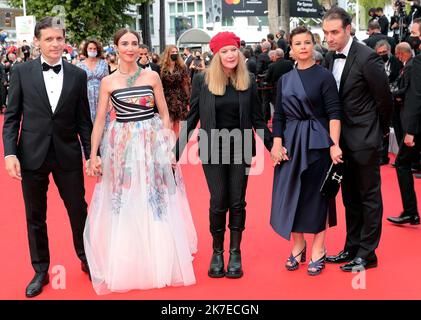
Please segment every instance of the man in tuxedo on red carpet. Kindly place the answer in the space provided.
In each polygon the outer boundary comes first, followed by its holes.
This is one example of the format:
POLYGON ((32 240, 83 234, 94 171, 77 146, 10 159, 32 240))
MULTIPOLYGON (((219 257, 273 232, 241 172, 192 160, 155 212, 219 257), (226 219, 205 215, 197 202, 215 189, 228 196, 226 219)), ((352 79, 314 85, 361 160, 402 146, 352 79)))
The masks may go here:
POLYGON ((347 263, 340 268, 346 272, 377 267, 377 257, 375 252, 380 240, 383 213, 380 174, 380 153, 382 145, 382 138, 388 134, 390 119, 393 108, 393 102, 388 80, 382 60, 372 49, 352 39, 351 34, 351 17, 343 8, 334 7, 325 13, 323 21, 323 30, 331 52, 326 55, 326 67, 333 72, 336 81, 343 109, 341 123, 341 147, 343 151, 345 165, 342 187, 343 202, 345 207, 347 232, 344 250, 335 256, 328 256, 325 261, 333 263, 347 263))
POLYGON ((45 17, 36 24, 34 42, 42 54, 40 58, 15 66, 10 82, 9 102, 4 121, 3 136, 6 169, 11 177, 21 181, 26 214, 28 238, 32 265, 35 271, 35 276, 26 288, 26 297, 33 297, 41 293, 44 286, 50 282, 48 273, 50 261, 46 219, 47 201, 47 193, 49 182, 49 175, 52 174, 68 213, 70 220, 75 251, 81 261, 82 271, 89 273, 83 242, 83 233, 87 212, 85 197, 81 143, 86 157, 90 156, 90 138, 92 130, 87 92, 87 77, 85 72, 62 59, 62 55, 65 43, 65 32, 62 21, 57 18, 45 17))

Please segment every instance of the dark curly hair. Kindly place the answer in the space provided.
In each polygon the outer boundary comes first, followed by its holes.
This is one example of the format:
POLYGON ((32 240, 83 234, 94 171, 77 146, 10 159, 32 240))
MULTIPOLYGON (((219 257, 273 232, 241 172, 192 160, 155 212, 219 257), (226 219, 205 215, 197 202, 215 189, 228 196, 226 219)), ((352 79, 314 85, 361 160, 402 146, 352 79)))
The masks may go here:
POLYGON ((92 43, 96 46, 97 50, 97 56, 95 57, 102 57, 103 51, 103 50, 102 46, 100 42, 94 39, 88 39, 84 44, 82 51, 82 54, 86 57, 88 57, 87 49, 89 45, 90 44, 92 43))

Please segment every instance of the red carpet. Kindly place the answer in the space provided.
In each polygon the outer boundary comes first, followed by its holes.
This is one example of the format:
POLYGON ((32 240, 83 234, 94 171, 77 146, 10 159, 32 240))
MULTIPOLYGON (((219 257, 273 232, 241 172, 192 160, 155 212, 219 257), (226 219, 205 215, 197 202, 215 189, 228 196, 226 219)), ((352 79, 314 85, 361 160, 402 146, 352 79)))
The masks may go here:
MULTIPOLYGON (((402 208, 395 170, 390 166, 382 167, 382 184, 384 211, 384 220, 382 238, 377 254, 379 259, 379 268, 366 271, 364 280, 362 275, 346 273, 339 270, 338 266, 328 264, 321 276, 311 277, 306 274, 306 265, 302 265, 297 272, 287 272, 283 265, 290 252, 290 244, 274 233, 269 223, 273 171, 268 154, 266 152, 265 169, 262 175, 250 177, 247 195, 247 219, 242 250, 245 276, 241 279, 211 279, 206 275, 211 252, 211 239, 208 229, 208 210, 209 196, 201 166, 185 165, 183 171, 192 212, 199 238, 199 247, 194 263, 197 280, 197 284, 193 286, 131 292, 123 294, 113 294, 99 297, 95 294, 87 277, 80 269, 80 264, 74 252, 71 240, 71 233, 68 217, 53 181, 51 181, 48 198, 48 230, 50 241, 51 263, 50 273, 52 281, 37 299, 240 299, 421 299, 421 279, 420 275, 421 255, 421 244, 420 227, 396 227, 386 221, 386 216, 399 214, 402 208), (64 289, 53 289, 53 269, 56 265, 64 267, 66 273, 64 289)), ((24 290, 33 275, 27 242, 24 206, 19 182, 9 178, 2 165, 0 172, 1 191, 0 240, 3 260, 1 264, 0 281, 2 285, 0 292, 0 299, 25 299, 24 290)), ((338 226, 328 231, 327 246, 329 254, 335 253, 343 247, 345 232, 344 210, 340 196, 337 200, 338 206, 338 226)), ((90 201, 94 185, 94 179, 86 179, 87 200, 90 201)), ((421 204, 421 180, 416 180, 415 182, 421 204)), ((308 235, 306 240, 311 243, 312 236, 308 235)), ((3 116, 0 120, 1 128, 3 123, 3 116)))

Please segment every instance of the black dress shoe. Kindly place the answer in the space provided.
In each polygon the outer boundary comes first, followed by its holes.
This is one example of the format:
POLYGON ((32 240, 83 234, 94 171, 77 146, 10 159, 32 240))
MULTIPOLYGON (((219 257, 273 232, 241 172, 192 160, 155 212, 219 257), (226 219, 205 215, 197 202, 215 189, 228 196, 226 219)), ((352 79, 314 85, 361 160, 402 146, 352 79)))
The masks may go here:
POLYGON ((38 295, 42 292, 43 286, 47 285, 49 282, 49 276, 48 272, 38 272, 40 273, 36 273, 34 277, 29 284, 26 289, 26 297, 30 298, 34 297, 38 295))
POLYGON ((380 162, 380 166, 389 164, 390 160, 391 159, 387 158, 385 159, 381 159, 380 162))
POLYGON ((399 224, 399 225, 408 223, 411 225, 419 225, 420 223, 420 218, 418 214, 416 215, 406 215, 402 214, 398 217, 387 217, 387 220, 395 224, 399 224))
POLYGON ((341 270, 347 272, 358 271, 362 271, 371 268, 376 268, 378 263, 377 258, 370 260, 368 260, 360 257, 356 257, 355 259, 348 263, 340 267, 341 270))
POLYGON ((420 167, 412 167, 411 170, 412 173, 415 174, 419 174, 421 171, 420 167))
POLYGON ((325 262, 332 263, 343 263, 352 261, 355 257, 355 254, 349 251, 342 251, 337 254, 338 255, 332 256, 327 256, 325 260, 325 262))

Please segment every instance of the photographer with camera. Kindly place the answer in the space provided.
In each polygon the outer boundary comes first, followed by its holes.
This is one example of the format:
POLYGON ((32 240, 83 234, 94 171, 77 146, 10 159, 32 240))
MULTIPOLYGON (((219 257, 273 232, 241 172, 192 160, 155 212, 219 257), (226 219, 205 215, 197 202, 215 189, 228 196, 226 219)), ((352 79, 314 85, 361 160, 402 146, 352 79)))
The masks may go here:
POLYGON ((396 43, 400 43, 402 41, 407 38, 408 34, 409 16, 406 14, 405 7, 405 3, 399 0, 397 0, 394 4, 394 14, 391 18, 390 29, 393 33, 393 38, 395 39, 396 43))

